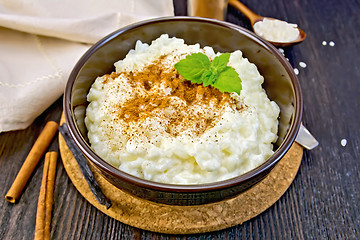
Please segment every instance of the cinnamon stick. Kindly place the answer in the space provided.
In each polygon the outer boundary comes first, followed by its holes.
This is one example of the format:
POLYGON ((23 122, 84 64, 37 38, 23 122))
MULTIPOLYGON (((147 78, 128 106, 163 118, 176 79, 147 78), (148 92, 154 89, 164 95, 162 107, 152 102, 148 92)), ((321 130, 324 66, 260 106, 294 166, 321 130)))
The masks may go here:
POLYGON ((38 200, 38 204, 36 218, 35 234, 34 239, 37 240, 50 239, 50 234, 51 218, 53 202, 53 196, 55 183, 55 179, 57 160, 58 156, 57 152, 48 152, 45 156, 45 162, 43 172, 43 176, 39 196, 38 200))
POLYGON ((34 144, 32 148, 24 162, 13 183, 11 187, 5 197, 6 200, 14 204, 21 194, 23 189, 39 161, 45 152, 52 140, 56 133, 58 127, 57 123, 53 121, 49 121, 45 126, 43 130, 34 144))

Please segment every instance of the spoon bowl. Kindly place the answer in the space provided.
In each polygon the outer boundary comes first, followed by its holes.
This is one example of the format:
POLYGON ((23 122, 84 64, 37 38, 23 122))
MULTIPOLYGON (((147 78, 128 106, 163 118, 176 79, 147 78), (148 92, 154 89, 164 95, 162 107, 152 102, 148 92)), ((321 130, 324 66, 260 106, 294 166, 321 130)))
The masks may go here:
POLYGON ((285 47, 292 46, 296 44, 300 43, 305 40, 306 36, 306 34, 302 29, 298 28, 299 32, 299 36, 296 40, 289 42, 275 42, 267 40, 268 42, 277 47, 285 47))
MULTIPOLYGON (((229 0, 229 4, 244 14, 250 21, 251 25, 254 31, 254 25, 254 24, 258 22, 262 21, 266 18, 263 16, 261 16, 255 13, 243 4, 240 2, 236 0, 229 0)), ((297 39, 293 41, 287 42, 280 42, 270 41, 266 39, 265 40, 277 47, 285 47, 294 45, 300 43, 305 40, 306 36, 306 33, 302 30, 303 29, 297 28, 299 31, 299 35, 297 39)), ((278 19, 272 18, 265 17, 268 19, 276 20, 278 19)), ((255 34, 257 34, 255 31, 255 34)))

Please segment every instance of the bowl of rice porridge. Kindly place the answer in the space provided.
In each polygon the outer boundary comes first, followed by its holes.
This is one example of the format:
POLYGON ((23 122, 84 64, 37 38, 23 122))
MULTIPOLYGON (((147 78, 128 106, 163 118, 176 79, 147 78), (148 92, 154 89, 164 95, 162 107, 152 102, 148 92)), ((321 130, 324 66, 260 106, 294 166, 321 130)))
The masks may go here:
POLYGON ((94 168, 113 185, 135 196, 159 203, 175 205, 198 205, 224 200, 238 195, 264 178, 291 147, 300 126, 302 111, 302 97, 299 82, 291 66, 277 49, 248 30, 233 24, 216 20, 193 17, 167 17, 143 21, 123 28, 110 34, 91 47, 76 64, 69 78, 64 95, 64 115, 72 138, 94 168))

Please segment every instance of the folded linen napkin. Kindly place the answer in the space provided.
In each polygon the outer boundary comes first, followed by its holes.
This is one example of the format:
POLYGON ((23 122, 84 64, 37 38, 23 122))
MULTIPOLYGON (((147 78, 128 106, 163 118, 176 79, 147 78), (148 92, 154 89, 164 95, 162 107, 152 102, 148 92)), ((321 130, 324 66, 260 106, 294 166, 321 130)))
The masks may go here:
POLYGON ((74 65, 85 51, 94 43, 103 37, 123 26, 142 20, 156 17, 173 15, 173 0, 108 0, 104 1, 90 0, 12 0, 0 0, 0 132, 22 129, 30 125, 34 119, 60 97, 63 92, 67 79, 74 65))

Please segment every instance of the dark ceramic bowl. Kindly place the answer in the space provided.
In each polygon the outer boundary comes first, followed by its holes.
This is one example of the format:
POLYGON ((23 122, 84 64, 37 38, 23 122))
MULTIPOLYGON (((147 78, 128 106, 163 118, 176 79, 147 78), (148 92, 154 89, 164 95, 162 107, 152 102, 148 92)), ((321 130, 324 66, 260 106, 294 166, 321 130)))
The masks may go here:
POLYGON ((115 186, 141 198, 160 203, 176 205, 193 205, 210 203, 233 197, 254 185, 265 177, 290 148, 294 141, 299 129, 302 115, 302 96, 300 86, 292 67, 277 49, 251 32, 236 25, 220 21, 201 18, 187 17, 167 17, 140 22, 123 28, 110 34, 91 47, 82 57, 74 68, 69 78, 64 95, 64 114, 71 135, 77 145, 97 171, 115 186), (86 130, 83 123, 85 115, 84 110, 87 104, 86 96, 96 77, 114 71, 114 62, 124 58, 130 49, 134 48, 136 40, 148 43, 157 38, 163 33, 184 39, 187 44, 200 43, 201 47, 210 46, 214 48, 215 52, 232 52, 240 49, 248 60, 257 65, 259 71, 265 78, 263 86, 271 100, 275 101, 281 109, 279 120, 278 140, 274 145, 274 154, 261 165, 249 172, 237 177, 228 180, 206 184, 190 185, 177 185, 158 183, 138 178, 121 171, 107 163, 94 152, 87 141, 86 130))

